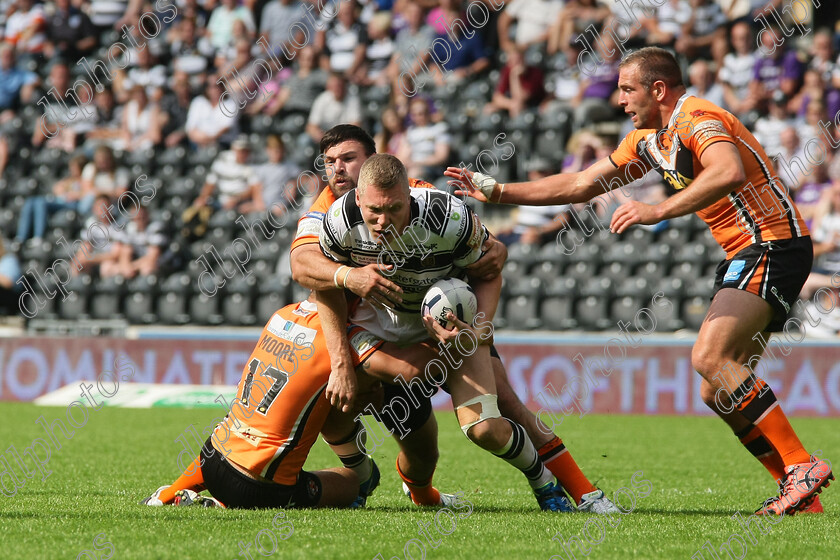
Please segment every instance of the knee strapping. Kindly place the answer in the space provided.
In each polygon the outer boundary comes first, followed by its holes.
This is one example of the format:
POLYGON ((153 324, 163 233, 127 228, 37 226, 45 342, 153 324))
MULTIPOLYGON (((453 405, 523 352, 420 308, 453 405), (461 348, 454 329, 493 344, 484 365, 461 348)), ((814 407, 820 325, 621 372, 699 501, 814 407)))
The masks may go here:
POLYGON ((458 406, 456 410, 476 404, 481 404, 481 409, 478 419, 461 426, 463 433, 468 436, 469 429, 481 422, 489 419, 501 417, 497 402, 497 395, 489 394, 483 394, 467 401, 458 406))

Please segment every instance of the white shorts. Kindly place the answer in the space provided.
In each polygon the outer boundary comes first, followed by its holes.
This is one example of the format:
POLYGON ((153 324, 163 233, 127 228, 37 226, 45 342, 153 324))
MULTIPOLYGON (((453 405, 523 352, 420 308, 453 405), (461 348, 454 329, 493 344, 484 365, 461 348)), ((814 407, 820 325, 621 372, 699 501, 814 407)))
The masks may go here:
POLYGON ((350 322, 363 328, 367 331, 386 341, 397 343, 402 346, 408 345, 427 340, 429 336, 422 321, 422 317, 419 312, 411 313, 400 313, 388 308, 376 307, 370 304, 367 300, 363 299, 350 318, 350 322))

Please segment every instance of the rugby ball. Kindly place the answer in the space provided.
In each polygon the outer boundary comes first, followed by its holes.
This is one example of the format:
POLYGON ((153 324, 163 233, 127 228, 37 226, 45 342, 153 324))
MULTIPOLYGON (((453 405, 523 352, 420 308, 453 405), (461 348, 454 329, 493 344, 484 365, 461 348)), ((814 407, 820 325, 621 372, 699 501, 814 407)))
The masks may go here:
POLYGON ((421 307, 421 316, 430 315, 441 325, 447 329, 453 328, 454 324, 447 320, 446 316, 450 311, 463 322, 471 324, 477 312, 477 299, 471 287, 464 281, 454 278, 446 278, 437 281, 429 288, 424 297, 421 307))

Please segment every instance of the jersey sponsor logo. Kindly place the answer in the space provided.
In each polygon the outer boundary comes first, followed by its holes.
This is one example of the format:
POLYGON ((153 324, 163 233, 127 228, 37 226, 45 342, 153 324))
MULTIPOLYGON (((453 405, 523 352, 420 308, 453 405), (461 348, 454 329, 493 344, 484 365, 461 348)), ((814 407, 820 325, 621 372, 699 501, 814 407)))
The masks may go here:
POLYGON ((695 126, 694 131, 698 141, 701 144, 713 138, 720 137, 731 138, 731 136, 721 121, 717 120, 708 120, 700 123, 695 126))
POLYGON ((699 110, 692 111, 690 114, 694 117, 699 117, 705 115, 706 112, 703 110, 697 109, 699 110))
POLYGON ((299 345, 301 342, 310 344, 314 341, 317 331, 314 329, 289 321, 275 314, 271 319, 266 327, 266 330, 281 339, 294 342, 299 345))
POLYGON ((316 211, 309 211, 303 216, 306 218, 312 218, 320 220, 323 220, 325 213, 316 211))
POLYGON ((691 184, 692 180, 679 172, 661 168, 663 179, 675 190, 680 190, 687 187, 691 184))
POLYGON ((296 235, 296 238, 311 236, 318 236, 321 229, 322 219, 308 218, 302 218, 299 223, 296 235))
POLYGON ((362 356, 381 342, 381 339, 373 334, 363 329, 352 336, 349 341, 351 347, 357 356, 362 356))
POLYGON ((460 213, 456 212, 453 212, 451 215, 451 219, 457 221, 458 219, 459 221, 461 217, 460 213))
POLYGON ((269 435, 239 420, 232 422, 228 422, 230 432, 255 448, 257 448, 262 440, 269 435))
POLYGON ((480 245, 483 238, 483 232, 482 225, 477 215, 473 217, 474 224, 472 233, 467 243, 468 246, 473 250, 478 249, 480 245))
POLYGON ((723 282, 730 282, 737 281, 744 269, 746 261, 744 260, 733 260, 730 264, 723 278, 723 282))

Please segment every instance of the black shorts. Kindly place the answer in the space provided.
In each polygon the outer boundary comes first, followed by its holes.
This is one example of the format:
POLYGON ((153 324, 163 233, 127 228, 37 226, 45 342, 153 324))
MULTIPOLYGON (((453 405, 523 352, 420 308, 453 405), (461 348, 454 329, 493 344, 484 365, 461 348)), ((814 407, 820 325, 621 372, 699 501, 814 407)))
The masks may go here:
POLYGON ((296 485, 284 485, 256 480, 247 476, 231 465, 224 455, 213 447, 209 437, 201 450, 200 456, 203 461, 201 468, 205 484, 210 493, 228 508, 243 509, 284 508, 304 508, 317 506, 322 494, 321 480, 312 473, 301 470, 296 485))
POLYGON ((810 274, 813 261, 813 247, 811 238, 806 236, 798 238, 754 244, 738 252, 730 259, 722 261, 717 268, 713 297, 722 288, 735 288, 758 295, 772 306, 774 315, 766 330, 773 332, 781 331, 804 284, 810 274))

